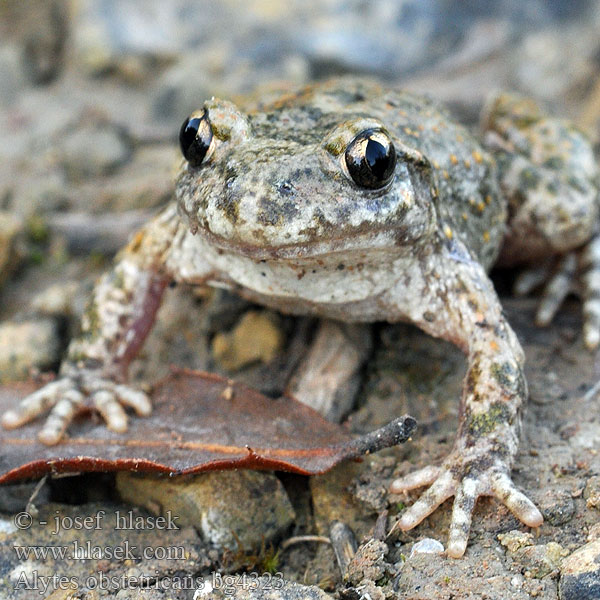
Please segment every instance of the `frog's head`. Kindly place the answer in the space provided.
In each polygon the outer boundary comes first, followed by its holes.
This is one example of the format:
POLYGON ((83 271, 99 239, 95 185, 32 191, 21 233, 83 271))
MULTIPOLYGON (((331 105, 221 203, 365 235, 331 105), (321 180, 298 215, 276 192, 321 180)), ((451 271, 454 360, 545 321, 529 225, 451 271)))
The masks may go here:
POLYGON ((435 219, 434 203, 435 189, 430 168, 423 155, 392 138, 381 121, 359 112, 328 111, 314 105, 277 105, 266 112, 244 115, 232 103, 213 99, 184 122, 179 136, 184 159, 177 181, 177 195, 180 212, 188 221, 192 230, 208 238, 217 246, 260 259, 320 256, 333 252, 396 248, 409 245, 433 232, 435 219))

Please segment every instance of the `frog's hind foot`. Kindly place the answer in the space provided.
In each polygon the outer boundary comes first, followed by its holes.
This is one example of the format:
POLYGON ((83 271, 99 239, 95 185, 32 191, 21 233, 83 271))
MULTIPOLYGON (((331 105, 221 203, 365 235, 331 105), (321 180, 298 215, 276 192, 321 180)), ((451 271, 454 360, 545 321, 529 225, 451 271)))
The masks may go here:
POLYGON ((570 252, 562 256, 554 266, 549 261, 539 266, 526 270, 520 274, 515 283, 514 290, 515 295, 520 296, 526 295, 539 286, 545 284, 540 302, 537 309, 535 321, 538 326, 547 326, 551 322, 569 293, 574 292, 581 296, 583 301, 583 336, 585 345, 591 350, 596 349, 600 343, 600 235, 596 235, 583 249, 570 252))
POLYGON ((454 558, 460 558, 466 550, 475 505, 479 496, 493 496, 505 505, 520 521, 531 527, 540 526, 543 520, 542 515, 533 503, 515 485, 507 473, 497 468, 491 468, 479 473, 474 469, 470 469, 471 474, 461 477, 451 465, 453 461, 460 469, 464 461, 460 457, 450 455, 442 467, 426 467, 394 481, 389 489, 393 493, 400 493, 427 485, 430 486, 413 505, 408 508, 394 526, 391 533, 397 528, 404 530, 412 529, 432 513, 449 498, 454 496, 447 550, 448 555, 454 558))
POLYGON ((109 430, 121 433, 126 431, 128 426, 128 418, 123 406, 132 407, 139 416, 149 415, 152 409, 149 398, 142 392, 97 376, 77 378, 63 377, 48 384, 24 398, 15 408, 5 412, 0 421, 4 429, 15 429, 33 420, 46 412, 50 411, 45 423, 37 436, 45 445, 55 445, 63 438, 68 427, 85 405, 88 395, 92 405, 102 416, 109 430))

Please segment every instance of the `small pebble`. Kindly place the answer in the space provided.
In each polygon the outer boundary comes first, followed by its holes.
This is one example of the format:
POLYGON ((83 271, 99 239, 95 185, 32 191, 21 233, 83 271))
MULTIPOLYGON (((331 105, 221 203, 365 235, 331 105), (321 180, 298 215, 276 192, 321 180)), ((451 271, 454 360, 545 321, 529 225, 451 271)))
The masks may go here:
POLYGON ((444 551, 444 547, 439 541, 432 538, 426 538, 414 544, 412 548, 410 553, 410 557, 417 553, 434 554, 442 554, 444 551))
POLYGON ((584 498, 586 501, 587 508, 600 510, 600 475, 596 475, 589 478, 586 483, 586 486, 584 490, 584 498))
POLYGON ((575 512, 575 504, 570 491, 553 489, 548 489, 539 500, 538 505, 543 515, 545 521, 554 526, 563 525, 571 520, 575 512))
POLYGON ((528 532, 524 532, 517 530, 511 530, 509 532, 497 535, 498 539, 503 546, 507 548, 508 552, 513 553, 523 547, 534 545, 534 538, 532 534, 528 532))

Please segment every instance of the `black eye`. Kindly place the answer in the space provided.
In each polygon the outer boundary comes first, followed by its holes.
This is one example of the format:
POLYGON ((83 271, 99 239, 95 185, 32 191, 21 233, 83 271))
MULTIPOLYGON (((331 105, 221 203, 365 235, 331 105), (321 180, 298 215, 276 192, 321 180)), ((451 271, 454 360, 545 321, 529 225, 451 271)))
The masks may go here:
POLYGON ((207 111, 203 110, 192 114, 189 118, 185 120, 180 130, 179 139, 181 149, 184 156, 191 166, 196 167, 200 166, 205 157, 210 145, 213 135, 207 111))
POLYGON ((394 146, 387 134, 380 130, 374 129, 369 129, 356 136, 348 146, 345 153, 345 159, 349 174, 355 183, 361 187, 371 189, 377 189, 383 187, 392 179, 396 163, 396 154, 394 146))

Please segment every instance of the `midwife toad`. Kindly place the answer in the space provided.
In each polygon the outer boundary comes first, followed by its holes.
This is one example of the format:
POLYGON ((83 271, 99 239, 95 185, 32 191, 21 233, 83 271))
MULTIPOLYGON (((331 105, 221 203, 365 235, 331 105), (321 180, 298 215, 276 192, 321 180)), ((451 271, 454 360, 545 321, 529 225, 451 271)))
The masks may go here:
MULTIPOLYGON (((179 135, 184 156, 176 187, 177 200, 146 226, 120 254, 112 271, 100 279, 83 320, 81 335, 72 341, 58 379, 31 395, 1 419, 4 427, 15 428, 52 408, 39 437, 47 445, 59 442, 76 413, 89 400, 115 432, 128 429, 124 404, 144 416, 152 410, 147 396, 125 385, 127 367, 150 329, 164 288, 171 281, 226 287, 253 301, 288 313, 316 315, 348 321, 407 321, 462 348, 469 360, 460 409, 460 426, 453 450, 441 467, 428 467, 392 484, 393 491, 432 485, 401 517, 400 528, 411 529, 448 498, 455 495, 448 551, 455 558, 464 554, 476 499, 482 495, 494 495, 528 526, 542 523, 540 511, 511 483, 510 470, 517 451, 522 408, 527 395, 522 352, 486 273, 498 257, 510 264, 557 257, 559 263, 537 315, 547 323, 575 280, 577 262, 582 268, 586 344, 596 347, 600 338, 600 247, 594 236, 598 214, 597 169, 589 142, 568 124, 544 117, 532 102, 503 95, 487 107, 485 146, 427 99, 362 80, 344 78, 314 85, 244 113, 232 103, 212 98, 185 122, 179 135)), ((543 279, 545 270, 528 272, 519 285, 523 292, 543 279)))

